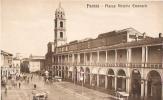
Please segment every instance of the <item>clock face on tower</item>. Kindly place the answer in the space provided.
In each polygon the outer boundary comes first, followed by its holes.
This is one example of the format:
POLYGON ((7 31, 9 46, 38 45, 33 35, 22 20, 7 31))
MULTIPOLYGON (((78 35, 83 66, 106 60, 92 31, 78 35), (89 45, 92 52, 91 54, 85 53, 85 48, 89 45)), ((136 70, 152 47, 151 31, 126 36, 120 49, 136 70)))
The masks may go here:
POLYGON ((55 32, 54 35, 55 33, 54 41, 55 41, 57 46, 64 45, 66 42, 66 38, 67 40, 66 35, 65 25, 66 21, 65 18, 65 14, 64 10, 61 6, 61 4, 58 5, 60 6, 56 9, 55 14, 55 21, 54 19, 55 23, 54 21, 55 26, 55 30, 54 28, 55 32))

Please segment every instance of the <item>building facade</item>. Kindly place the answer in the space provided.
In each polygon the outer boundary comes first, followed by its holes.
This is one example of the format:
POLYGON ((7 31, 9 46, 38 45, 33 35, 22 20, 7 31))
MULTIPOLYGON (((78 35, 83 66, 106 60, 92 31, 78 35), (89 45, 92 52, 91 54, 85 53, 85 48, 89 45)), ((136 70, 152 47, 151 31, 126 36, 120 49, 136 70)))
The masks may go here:
POLYGON ((29 63, 28 62, 27 66, 28 64, 29 72, 34 72, 41 71, 41 69, 44 69, 45 65, 45 57, 43 56, 36 56, 30 55, 29 60, 28 59, 29 63))
MULTIPOLYGON (((101 34, 97 38, 93 39, 76 41, 73 41, 67 44, 60 45, 56 45, 54 49, 53 58, 53 65, 51 66, 54 76, 59 76, 66 80, 70 81, 77 84, 85 84, 83 85, 107 91, 110 93, 114 93, 121 92, 128 94, 132 97, 138 97, 142 98, 147 97, 152 98, 152 100, 163 100, 163 38, 160 33, 158 38, 147 37, 145 33, 141 33, 136 30, 132 28, 129 28, 121 30, 113 31, 101 34)), ((56 40, 54 40, 55 45, 56 40)))
POLYGON ((54 42, 49 42, 47 45, 47 49, 48 47, 47 52, 45 56, 46 61, 45 59, 45 65, 46 65, 44 70, 51 72, 50 71, 52 70, 51 67, 54 60, 53 61, 54 48, 54 42))
POLYGON ((1 50, 1 76, 4 77, 8 77, 12 75, 12 73, 13 75, 15 71, 13 67, 12 68, 13 54, 9 53, 5 51, 1 50))

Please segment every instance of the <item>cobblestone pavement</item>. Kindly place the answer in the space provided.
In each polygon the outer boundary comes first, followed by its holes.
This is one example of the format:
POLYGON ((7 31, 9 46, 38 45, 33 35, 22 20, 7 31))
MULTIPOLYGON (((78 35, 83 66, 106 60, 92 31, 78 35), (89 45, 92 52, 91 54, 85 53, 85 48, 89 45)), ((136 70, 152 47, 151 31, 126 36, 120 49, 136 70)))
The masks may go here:
POLYGON ((90 89, 77 85, 72 84, 74 83, 66 82, 55 82, 51 84, 44 84, 43 79, 36 76, 35 76, 32 81, 28 84, 24 82, 21 87, 20 90, 17 86, 16 88, 12 87, 8 89, 7 95, 4 94, 4 89, 2 89, 2 100, 32 100, 32 95, 33 85, 36 84, 37 84, 37 89, 43 90, 47 92, 48 92, 48 100, 116 100, 112 96, 105 93, 100 92, 90 89))

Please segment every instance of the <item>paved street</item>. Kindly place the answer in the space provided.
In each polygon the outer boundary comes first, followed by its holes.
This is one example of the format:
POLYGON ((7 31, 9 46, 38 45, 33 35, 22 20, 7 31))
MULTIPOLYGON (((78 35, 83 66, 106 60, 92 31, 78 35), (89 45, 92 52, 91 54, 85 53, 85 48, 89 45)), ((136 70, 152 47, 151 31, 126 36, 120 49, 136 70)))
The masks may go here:
POLYGON ((24 82, 19 90, 18 86, 17 88, 13 88, 13 87, 8 89, 8 92, 6 96, 4 93, 4 89, 2 89, 2 100, 32 100, 32 93, 33 85, 36 84, 37 84, 37 89, 39 90, 43 90, 47 92, 48 92, 48 100, 115 100, 114 97, 111 96, 107 94, 96 91, 83 87, 83 90, 82 87, 78 85, 74 85, 73 83, 67 82, 56 82, 52 84, 44 84, 43 79, 41 79, 35 76, 33 79, 33 81, 28 84, 24 82))

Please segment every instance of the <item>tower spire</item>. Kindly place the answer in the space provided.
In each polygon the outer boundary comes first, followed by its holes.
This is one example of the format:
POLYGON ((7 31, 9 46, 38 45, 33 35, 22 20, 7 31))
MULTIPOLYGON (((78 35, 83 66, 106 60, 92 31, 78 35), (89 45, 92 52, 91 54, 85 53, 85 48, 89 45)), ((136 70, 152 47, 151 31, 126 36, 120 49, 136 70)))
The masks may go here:
POLYGON ((54 32, 55 36, 54 34, 55 39, 54 37, 55 44, 56 46, 60 46, 65 44, 67 40, 66 35, 66 30, 65 23, 66 23, 64 10, 61 6, 61 2, 59 2, 59 7, 56 9, 55 14, 55 18, 54 22, 55 26, 54 32))
POLYGON ((59 2, 59 8, 61 8, 61 2, 59 2))

